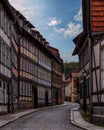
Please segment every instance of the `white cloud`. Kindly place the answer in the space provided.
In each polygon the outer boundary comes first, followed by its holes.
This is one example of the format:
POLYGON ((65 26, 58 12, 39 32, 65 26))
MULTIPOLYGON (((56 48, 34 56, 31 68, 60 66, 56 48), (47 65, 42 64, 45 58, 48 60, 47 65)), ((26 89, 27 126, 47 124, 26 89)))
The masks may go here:
POLYGON ((56 26, 61 23, 61 21, 55 18, 52 18, 50 22, 49 21, 48 26, 56 26))
POLYGON ((37 8, 39 7, 27 7, 29 8, 24 8, 22 11, 22 12, 25 16, 27 19, 33 19, 35 15, 36 17, 37 13, 37 8))
POLYGON ((69 23, 66 28, 54 28, 54 31, 58 33, 62 33, 65 37, 69 37, 67 36, 72 37, 73 37, 77 35, 82 31, 82 27, 81 24, 78 23, 76 24, 72 22, 69 22, 69 23))
POLYGON ((25 3, 24 0, 17 0, 19 1, 13 0, 9 0, 9 1, 16 9, 23 10, 26 5, 28 5, 29 0, 25 0, 25 3))
POLYGON ((62 33, 66 30, 63 28, 54 28, 54 32, 55 31, 59 33, 62 33))
POLYGON ((81 7, 75 16, 74 15, 74 20, 78 21, 82 21, 82 9, 81 7))
POLYGON ((64 32, 64 36, 67 37, 68 36, 72 37, 78 35, 82 30, 81 24, 77 23, 79 24, 72 23, 74 22, 69 22, 69 25, 68 23, 67 28, 64 32))
POLYGON ((58 33, 61 33, 66 37, 70 36, 68 37, 74 37, 80 33, 81 31, 82 33, 82 26, 80 22, 82 21, 82 9, 81 7, 75 16, 74 15, 74 20, 78 22, 77 23, 75 22, 70 21, 68 25, 64 28, 59 28, 55 27, 54 30, 54 31, 58 33))
POLYGON ((18 10, 28 19, 31 19, 37 14, 38 6, 31 5, 31 4, 30 0, 24 0, 26 1, 22 0, 17 0, 19 1, 13 0, 9 0, 10 3, 18 10))

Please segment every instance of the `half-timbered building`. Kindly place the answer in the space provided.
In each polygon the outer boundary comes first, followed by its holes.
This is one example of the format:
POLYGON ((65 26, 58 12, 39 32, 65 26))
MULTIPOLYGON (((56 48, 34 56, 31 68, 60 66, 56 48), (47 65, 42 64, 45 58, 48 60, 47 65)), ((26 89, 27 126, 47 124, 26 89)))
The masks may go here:
POLYGON ((62 83, 63 79, 62 81, 63 66, 63 61, 60 57, 59 52, 57 49, 50 46, 48 46, 49 51, 50 50, 54 57, 53 56, 52 65, 52 105, 61 104, 62 100, 62 91, 63 89, 62 90, 63 86, 63 81, 62 83))
POLYGON ((18 109, 18 70, 18 36, 19 28, 17 23, 15 19, 14 12, 13 14, 11 6, 7 0, 1 0, 0 3, 0 112, 2 113, 13 112, 18 109))
POLYGON ((80 101, 81 105, 85 111, 89 108, 91 116, 91 120, 92 119, 96 121, 100 121, 104 122, 104 116, 99 116, 102 115, 103 115, 104 111, 104 17, 103 19, 104 13, 104 1, 102 0, 83 0, 82 2, 83 22, 83 32, 81 33, 73 40, 76 46, 74 50, 73 55, 77 55, 76 54, 79 56, 80 68, 79 76, 80 90, 80 101))
MULTIPOLYGON (((13 7, 12 7, 8 1, 9 0, 1 0, 0 3, 0 113, 14 112, 20 109, 34 108, 37 107, 51 105, 52 103, 51 89, 52 75, 52 62, 55 57, 56 62, 58 66, 57 66, 55 71, 59 78, 57 80, 62 83, 62 78, 61 78, 63 70, 61 70, 62 62, 62 60, 54 55, 48 48, 48 44, 49 44, 46 40, 39 32, 34 29, 35 27, 18 11, 13 7), (57 69, 60 69, 58 73, 57 69)), ((58 96, 58 102, 61 102, 61 95, 60 93, 58 96)), ((61 94, 61 83, 60 85, 60 92, 61 94)))
POLYGON ((38 106, 41 107, 51 105, 51 68, 52 68, 51 66, 52 54, 48 51, 47 46, 49 44, 46 40, 38 31, 34 30, 33 29, 33 34, 34 36, 37 40, 37 44, 39 45, 38 54, 38 72, 37 70, 38 78, 38 84, 37 89, 38 95, 37 93, 38 97, 37 95, 38 102, 38 106))
POLYGON ((37 103, 36 99, 34 95, 38 94, 37 93, 36 87, 37 85, 37 72, 38 66, 37 68, 38 62, 38 49, 36 45, 34 44, 32 34, 31 28, 34 28, 34 26, 28 21, 26 19, 21 13, 12 7, 18 22, 20 30, 18 37, 19 44, 18 47, 18 74, 19 72, 18 81, 18 88, 19 86, 18 93, 18 108, 21 109, 31 108, 35 107, 37 103))

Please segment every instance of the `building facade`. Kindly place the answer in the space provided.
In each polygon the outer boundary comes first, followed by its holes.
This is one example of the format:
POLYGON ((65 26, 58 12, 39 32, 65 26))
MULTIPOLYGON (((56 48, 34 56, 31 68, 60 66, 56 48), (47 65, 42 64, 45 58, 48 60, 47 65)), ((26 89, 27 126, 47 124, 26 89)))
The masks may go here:
POLYGON ((0 2, 0 113, 5 113, 10 112, 10 105, 14 102, 12 101, 13 99, 11 82, 12 78, 12 73, 11 69, 12 69, 11 63, 12 57, 11 52, 12 48, 11 37, 12 33, 11 35, 11 30, 13 26, 12 22, 13 22, 14 19, 12 14, 9 9, 7 5, 6 7, 5 4, 8 5, 8 2, 4 1, 5 2, 1 1, 0 2), (9 10, 9 14, 8 12, 9 10))
POLYGON ((19 96, 18 93, 19 95, 18 90, 19 90, 18 85, 18 79, 19 75, 18 68, 19 63, 18 65, 18 61, 19 47, 18 49, 19 44, 18 41, 19 31, 17 25, 15 28, 15 24, 14 26, 11 26, 11 89, 9 89, 9 90, 8 94, 9 92, 8 98, 9 96, 9 104, 12 104, 10 105, 9 106, 9 112, 14 112, 18 110, 18 103, 19 99, 18 101, 19 96))
POLYGON ((93 1, 95 0, 84 0, 82 3, 83 11, 82 9, 83 15, 83 32, 78 35, 74 40, 74 42, 76 46, 74 50, 73 55, 74 55, 78 54, 80 63, 79 81, 80 87, 79 85, 80 95, 80 101, 82 108, 83 106, 84 111, 89 110, 91 116, 91 120, 97 121, 104 122, 104 118, 103 116, 101 117, 102 114, 104 110, 104 91, 103 93, 104 83, 103 81, 104 77, 103 72, 104 62, 103 64, 104 50, 103 48, 104 44, 104 23, 103 19, 104 11, 103 9, 104 1, 99 0, 93 1))
POLYGON ((77 102, 78 100, 78 90, 77 92, 78 88, 78 80, 79 76, 78 73, 74 72, 69 75, 71 76, 67 78, 65 82, 65 100, 73 102, 77 102))
POLYGON ((78 100, 78 95, 77 91, 78 83, 78 73, 73 72, 72 74, 71 72, 71 102, 77 102, 78 100))
POLYGON ((38 41, 37 44, 39 45, 38 54, 38 72, 37 70, 38 76, 38 80, 37 93, 38 107, 48 106, 51 105, 51 74, 52 66, 51 64, 52 54, 48 51, 47 46, 49 44, 43 36, 36 30, 32 30, 34 36, 37 40, 38 41))
POLYGON ((65 101, 71 101, 71 88, 72 84, 71 81, 71 77, 68 77, 65 81, 65 101))
POLYGON ((63 86, 63 81, 62 77, 63 69, 63 62, 59 55, 59 51, 57 49, 50 46, 48 46, 48 48, 54 56, 52 60, 52 105, 59 104, 61 104, 62 100, 62 95, 64 91, 63 86))
POLYGON ((14 112, 20 109, 34 108, 39 107, 45 106, 52 105, 52 83, 53 71, 56 79, 57 77, 57 82, 55 85, 56 89, 54 95, 57 91, 58 98, 57 100, 57 104, 61 103, 62 74, 63 72, 62 65, 63 63, 60 57, 56 57, 48 48, 48 44, 49 44, 46 40, 35 28, 22 14, 13 7, 12 7, 8 1, 9 0, 1 0, 0 3, 0 113, 3 113, 14 112), (54 58, 54 63, 53 61, 54 58))
POLYGON ((52 70, 51 66, 51 56, 49 57, 48 55, 47 57, 46 51, 41 51, 43 50, 39 49, 39 60, 38 75, 38 105, 41 106, 47 105, 45 106, 51 105, 51 68, 52 70))

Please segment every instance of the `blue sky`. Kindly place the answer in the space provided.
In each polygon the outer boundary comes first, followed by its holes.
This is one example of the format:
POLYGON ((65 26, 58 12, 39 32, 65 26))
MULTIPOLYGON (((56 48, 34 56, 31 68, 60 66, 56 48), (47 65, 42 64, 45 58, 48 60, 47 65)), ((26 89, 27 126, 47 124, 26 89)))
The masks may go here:
POLYGON ((75 57, 72 56, 73 48, 74 50, 74 45, 72 41, 72 39, 82 31, 82 17, 81 4, 81 0, 17 0, 19 1, 13 0, 9 0, 11 4, 25 16, 36 28, 36 30, 40 31, 40 32, 47 40, 50 44, 52 46, 60 50, 61 57, 63 60, 68 62, 73 61, 78 61, 77 56, 75 57))

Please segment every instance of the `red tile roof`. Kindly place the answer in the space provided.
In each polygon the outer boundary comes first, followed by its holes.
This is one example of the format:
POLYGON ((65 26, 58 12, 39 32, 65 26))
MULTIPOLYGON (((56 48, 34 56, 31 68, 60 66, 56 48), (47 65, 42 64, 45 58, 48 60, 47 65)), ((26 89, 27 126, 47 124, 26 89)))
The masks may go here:
POLYGON ((91 10, 91 31, 94 32, 99 32, 104 31, 104 0, 91 0, 91 6, 90 4, 91 10))

